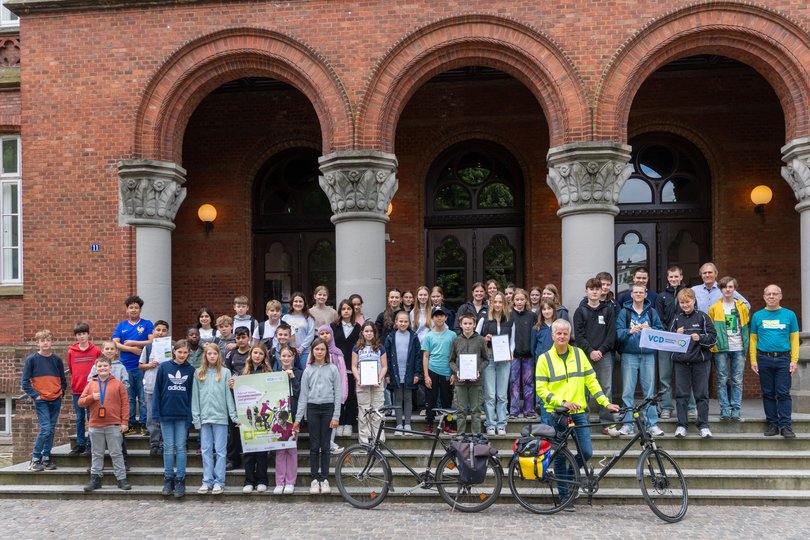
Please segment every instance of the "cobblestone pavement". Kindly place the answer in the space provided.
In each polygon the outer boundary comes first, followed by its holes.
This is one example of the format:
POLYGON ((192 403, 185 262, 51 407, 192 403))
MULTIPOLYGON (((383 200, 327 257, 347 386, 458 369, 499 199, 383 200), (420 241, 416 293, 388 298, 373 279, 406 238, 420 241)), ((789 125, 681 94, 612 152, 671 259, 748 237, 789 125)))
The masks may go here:
POLYGON ((669 525, 655 517, 646 506, 578 506, 576 513, 548 517, 529 514, 516 505, 499 504, 480 514, 467 515, 453 512, 443 504, 384 503, 373 511, 360 511, 341 503, 318 504, 309 502, 285 503, 281 512, 274 512, 274 504, 250 505, 234 499, 214 502, 63 500, 0 500, 0 530, 5 538, 231 538, 276 538, 285 533, 289 539, 388 538, 535 538, 546 534, 555 539, 651 539, 680 538, 717 540, 726 538, 743 539, 762 537, 765 531, 770 538, 791 539, 807 538, 810 533, 810 508, 702 506, 692 505, 682 523, 669 525))

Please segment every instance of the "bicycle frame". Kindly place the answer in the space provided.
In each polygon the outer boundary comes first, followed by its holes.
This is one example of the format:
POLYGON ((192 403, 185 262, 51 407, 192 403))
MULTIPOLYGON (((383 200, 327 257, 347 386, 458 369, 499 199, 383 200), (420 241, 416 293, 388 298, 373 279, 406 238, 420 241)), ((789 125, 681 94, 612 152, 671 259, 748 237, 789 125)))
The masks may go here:
MULTIPOLYGON (((633 446, 639 440, 642 448, 649 446, 657 448, 655 441, 651 435, 647 433, 640 417, 641 412, 633 410, 633 422, 636 426, 636 433, 618 453, 614 453, 608 462, 603 465, 599 473, 594 474, 593 468, 584 464, 586 482, 569 481, 562 479, 557 479, 558 482, 567 483, 574 487, 585 487, 588 494, 589 505, 591 497, 598 489, 598 484, 633 446)), ((603 427, 607 424, 600 423, 590 423, 579 425, 571 425, 566 423, 570 415, 566 414, 561 416, 556 422, 559 426, 560 421, 566 421, 565 429, 558 433, 558 438, 561 442, 553 450, 548 461, 553 464, 557 453, 568 446, 568 439, 572 438, 578 455, 582 455, 576 429, 580 428, 603 427)))
MULTIPOLYGON (((449 446, 441 439, 443 421, 446 415, 440 415, 439 427, 431 434, 411 430, 392 428, 385 426, 385 418, 382 419, 373 443, 366 444, 368 447, 381 453, 381 449, 386 450, 388 455, 394 458, 409 471, 412 476, 421 482, 413 489, 422 488, 431 488, 439 483, 436 480, 429 477, 431 470, 437 446, 441 445, 446 454, 449 450, 449 446), (426 438, 432 438, 433 442, 424 473, 421 473, 409 465, 390 447, 380 437, 384 431, 392 433, 397 432, 404 433, 408 433, 426 438)), ((367 468, 371 465, 371 461, 373 454, 369 453, 369 460, 361 474, 365 474, 367 468)), ((454 484, 454 481, 443 482, 449 484, 454 484)), ((369 414, 379 414, 376 410, 369 414)), ((394 491, 393 484, 389 488, 394 491)))

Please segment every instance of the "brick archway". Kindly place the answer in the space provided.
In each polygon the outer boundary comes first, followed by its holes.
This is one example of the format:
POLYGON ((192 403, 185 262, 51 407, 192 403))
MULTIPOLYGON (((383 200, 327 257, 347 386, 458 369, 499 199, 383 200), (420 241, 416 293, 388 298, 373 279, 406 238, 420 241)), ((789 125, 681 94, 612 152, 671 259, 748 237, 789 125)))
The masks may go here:
POLYGON ((810 134, 810 111, 806 108, 810 95, 810 40, 807 32, 796 23, 781 15, 761 7, 748 4, 721 3, 691 6, 653 21, 626 42, 614 56, 601 78, 596 95, 595 140, 627 140, 627 122, 634 97, 645 80, 657 69, 673 60, 699 54, 709 54, 727 56, 749 65, 767 80, 779 98, 784 115, 786 140, 810 134))
POLYGON ((427 80, 447 70, 472 65, 480 65, 501 70, 522 82, 538 100, 549 124, 551 146, 584 138, 590 133, 587 99, 582 80, 570 60, 555 42, 539 31, 509 19, 492 15, 470 14, 441 20, 423 27, 400 40, 375 67, 359 109, 355 146, 392 152, 398 118, 413 93, 427 80))
POLYGON ((134 139, 134 154, 138 157, 157 159, 181 163, 183 135, 190 116, 205 96, 222 84, 243 77, 270 77, 288 83, 303 93, 313 105, 321 127, 323 153, 350 148, 353 124, 347 93, 332 67, 315 51, 299 41, 278 32, 255 28, 233 28, 214 33, 192 41, 173 54, 157 71, 145 89, 136 120, 134 139))

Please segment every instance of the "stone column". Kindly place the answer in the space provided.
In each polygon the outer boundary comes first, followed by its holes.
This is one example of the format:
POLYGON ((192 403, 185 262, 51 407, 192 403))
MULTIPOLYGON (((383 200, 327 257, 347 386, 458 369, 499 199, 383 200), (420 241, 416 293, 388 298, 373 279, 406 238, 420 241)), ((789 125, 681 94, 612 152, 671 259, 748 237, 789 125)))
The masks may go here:
POLYGON ((119 184, 119 221, 121 226, 133 226, 136 230, 136 292, 144 300, 143 317, 151 320, 162 319, 172 323, 172 297, 171 232, 175 227, 173 221, 179 207, 186 195, 186 188, 182 187, 187 171, 175 163, 149 160, 127 160, 118 162, 119 184))
POLYGON ((395 155, 377 151, 352 150, 335 152, 318 158, 321 172, 320 185, 329 199, 333 213, 332 221, 335 225, 336 251, 336 299, 346 298, 353 293, 362 294, 364 301, 364 312, 367 317, 374 317, 385 308, 386 287, 385 240, 385 224, 389 221, 386 211, 398 187, 396 175, 397 163, 395 155))
MULTIPOLYGON (((792 388, 793 408, 795 412, 810 412, 810 216, 810 137, 803 137, 792 141, 782 148, 782 159, 786 164, 781 170, 782 175, 793 190, 798 202, 795 208, 800 215, 800 252, 801 320, 802 326, 800 356, 798 371, 794 374, 792 388)), ((796 310, 795 306, 784 306, 796 310)))
POLYGON ((612 142, 579 142, 551 148, 547 156, 549 171, 547 182, 556 195, 560 208, 557 214, 562 220, 562 294, 564 305, 569 308, 572 315, 584 295, 586 281, 601 271, 614 272, 615 265, 614 242, 614 218, 619 212, 617 204, 622 185, 634 171, 629 162, 632 148, 624 144, 612 142))

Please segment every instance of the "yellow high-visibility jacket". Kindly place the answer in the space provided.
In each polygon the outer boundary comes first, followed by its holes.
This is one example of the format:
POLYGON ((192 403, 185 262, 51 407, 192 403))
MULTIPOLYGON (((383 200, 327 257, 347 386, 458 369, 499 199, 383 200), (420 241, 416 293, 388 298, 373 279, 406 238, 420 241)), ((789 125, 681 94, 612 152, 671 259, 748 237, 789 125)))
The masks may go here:
POLYGON ((542 400, 547 411, 553 412, 554 408, 563 405, 563 401, 576 403, 584 409, 587 405, 585 390, 586 386, 599 404, 605 406, 610 405, 610 400, 605 396, 597 379, 592 366, 585 353, 581 349, 568 345, 568 354, 564 362, 553 346, 546 352, 538 356, 536 367, 536 392, 542 400))

